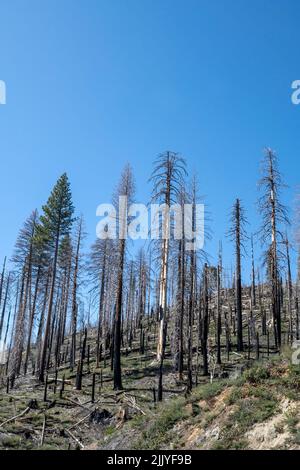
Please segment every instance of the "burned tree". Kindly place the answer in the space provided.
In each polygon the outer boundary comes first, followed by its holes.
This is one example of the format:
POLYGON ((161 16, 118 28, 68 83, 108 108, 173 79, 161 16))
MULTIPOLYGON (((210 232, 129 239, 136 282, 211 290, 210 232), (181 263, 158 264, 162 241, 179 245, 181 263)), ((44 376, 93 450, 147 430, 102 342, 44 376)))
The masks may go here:
POLYGON ((208 268, 206 262, 203 269, 203 278, 202 282, 203 284, 202 291, 203 299, 202 303, 203 309, 202 313, 201 330, 201 344, 203 359, 203 375, 206 376, 209 374, 208 365, 208 344, 209 322, 208 318, 209 314, 209 307, 208 284, 208 268))
POLYGON ((33 211, 29 218, 26 220, 17 240, 14 253, 12 260, 16 266, 19 272, 21 288, 19 295, 15 326, 15 331, 12 331, 13 335, 12 352, 10 368, 11 384, 12 386, 14 382, 15 376, 19 374, 22 360, 22 355, 24 346, 25 332, 28 310, 30 310, 31 300, 31 291, 33 271, 34 238, 36 233, 38 221, 38 216, 37 211, 33 211))
POLYGON ((131 168, 128 164, 123 171, 114 199, 119 211, 117 224, 119 231, 119 237, 117 249, 117 270, 116 293, 116 298, 114 322, 113 362, 114 382, 114 390, 122 390, 121 363, 121 323, 123 300, 123 281, 126 241, 129 220, 128 211, 128 206, 132 203, 134 195, 135 187, 131 168))
POLYGON ((97 327, 96 361, 96 367, 99 367, 101 351, 105 359, 107 322, 105 307, 109 289, 109 280, 114 277, 116 264, 116 247, 115 240, 105 239, 97 239, 91 248, 88 263, 88 270, 90 282, 92 286, 90 292, 91 292, 93 301, 97 307, 98 312, 97 327))
POLYGON ((70 363, 70 367, 73 368, 75 364, 76 356, 76 345, 77 323, 77 317, 78 303, 77 299, 78 293, 78 280, 80 265, 80 251, 83 235, 83 217, 81 216, 78 221, 76 229, 76 244, 74 252, 74 266, 72 286, 72 298, 71 321, 71 340, 70 363))
POLYGON ((239 199, 236 199, 232 209, 231 216, 231 227, 228 234, 231 239, 235 244, 236 269, 235 272, 235 301, 236 307, 237 329, 237 351, 243 351, 243 335, 242 312, 242 293, 241 270, 241 251, 244 247, 243 243, 246 238, 245 227, 246 222, 245 213, 239 199))
POLYGON ((157 358, 160 362, 163 355, 164 333, 165 329, 164 325, 167 307, 168 266, 169 256, 169 244, 170 224, 169 211, 171 204, 176 203, 178 195, 182 185, 183 177, 186 173, 185 164, 185 160, 176 153, 168 151, 159 156, 155 162, 155 167, 152 173, 150 180, 153 184, 152 201, 163 205, 162 239, 161 248, 161 254, 160 256, 161 262, 159 288, 159 329, 157 349, 157 358))
POLYGON ((289 221, 287 209, 280 200, 280 196, 281 190, 284 186, 281 175, 278 169, 278 163, 276 155, 270 148, 266 148, 262 169, 263 176, 259 181, 259 188, 263 193, 258 202, 259 210, 262 216, 262 225, 260 231, 260 235, 262 244, 267 246, 267 252, 266 257, 269 270, 269 279, 271 291, 271 303, 274 327, 275 343, 280 349, 281 346, 281 310, 279 286, 279 269, 280 255, 278 247, 279 243, 283 240, 283 233, 281 229, 282 225, 289 225, 289 221))

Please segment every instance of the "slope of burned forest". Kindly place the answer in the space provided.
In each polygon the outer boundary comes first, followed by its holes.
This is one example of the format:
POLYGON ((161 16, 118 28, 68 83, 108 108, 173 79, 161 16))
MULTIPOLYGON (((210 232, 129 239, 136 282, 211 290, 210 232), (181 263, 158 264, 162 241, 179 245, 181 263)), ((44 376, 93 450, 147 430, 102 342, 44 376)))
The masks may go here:
MULTIPOLYGON (((92 329, 88 332, 86 344, 87 353, 84 359, 81 374, 81 386, 78 388, 78 368, 71 370, 68 364, 61 364, 56 370, 50 366, 44 384, 40 383, 30 370, 17 378, 12 391, 3 379, 0 394, 0 445, 2 449, 157 449, 263 448, 298 448, 300 441, 300 367, 290 365, 290 348, 284 350, 285 359, 277 354, 270 354, 261 346, 260 359, 256 359, 256 348, 241 355, 225 351, 221 366, 216 367, 211 377, 199 375, 198 384, 194 384, 192 392, 187 392, 186 377, 181 382, 175 372, 168 338, 164 363, 163 402, 157 402, 157 384, 159 376, 159 368, 155 348, 154 324, 149 329, 149 340, 145 351, 141 353, 138 340, 133 341, 131 350, 122 349, 123 390, 113 391, 113 373, 111 369, 111 357, 102 358, 101 366, 97 368, 93 357, 96 346, 96 331, 92 329)), ((78 335, 79 349, 84 340, 84 335, 78 335)))
POLYGON ((226 235, 232 244, 234 268, 225 263, 221 242, 214 264, 199 240, 196 225, 199 221, 199 193, 197 177, 188 180, 187 161, 177 152, 165 151, 155 161, 149 181, 152 186, 151 202, 158 210, 156 218, 156 235, 134 254, 129 251, 131 227, 140 225, 131 213, 135 198, 135 182, 132 168, 126 164, 112 197, 116 217, 104 216, 97 237, 88 254, 83 251, 85 232, 83 216, 75 217, 70 183, 66 172, 58 179, 41 213, 33 211, 20 230, 11 261, 4 258, 0 280, 0 447, 7 448, 43 449, 156 448, 231 448, 296 446, 298 441, 299 343, 300 337, 299 306, 300 260, 295 274, 293 247, 288 237, 289 223, 288 209, 281 200, 281 191, 284 187, 276 154, 267 147, 263 161, 258 206, 261 222, 260 230, 250 234, 245 208, 238 197, 233 203, 226 235), (243 265, 248 257, 248 276, 243 265), (276 438, 268 435, 270 428, 276 438), (112 233, 117 227, 119 236, 112 233))

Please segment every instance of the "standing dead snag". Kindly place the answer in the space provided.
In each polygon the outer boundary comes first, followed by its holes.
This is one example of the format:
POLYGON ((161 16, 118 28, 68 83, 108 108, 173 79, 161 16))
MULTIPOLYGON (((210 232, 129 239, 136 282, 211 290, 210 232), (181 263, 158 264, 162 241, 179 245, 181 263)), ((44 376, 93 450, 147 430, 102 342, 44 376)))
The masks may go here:
POLYGON ((203 365, 203 375, 207 376, 209 374, 208 365, 208 327, 209 329, 208 322, 209 308, 208 303, 209 299, 208 298, 208 271, 206 262, 203 271, 203 309, 202 318, 201 341, 202 345, 203 365))
MULTIPOLYGON (((187 392, 190 392, 192 390, 193 382, 192 374, 193 370, 193 331, 194 313, 196 302, 196 294, 197 272, 197 258, 195 246, 195 238, 193 241, 192 246, 190 250, 190 276, 189 283, 190 281, 188 312, 188 352, 187 371, 188 375, 187 379, 187 392)), ((192 182, 191 201, 192 208, 191 215, 191 219, 189 222, 191 225, 193 235, 196 233, 196 178, 194 177, 192 182)), ((183 233, 183 238, 185 243, 185 233, 183 233)), ((183 219, 183 226, 185 222, 183 219)))
MULTIPOLYGON (((1 308, 2 295, 4 284, 5 274, 6 256, 4 259, 2 271, 0 279, 0 306, 1 308)), ((4 322, 5 308, 6 300, 5 300, 0 319, 0 340, 2 337, 2 331, 4 322)), ((9 285, 9 278, 8 276, 6 291, 5 295, 5 299, 7 298, 7 296, 9 285)))
POLYGON ((78 222, 77 228, 76 229, 77 233, 77 237, 75 255, 74 265, 73 282, 72 293, 71 330, 71 341, 70 362, 70 366, 71 370, 74 367, 76 358, 76 344, 77 322, 77 314, 78 306, 77 297, 78 279, 81 243, 83 235, 83 217, 81 216, 78 222))
POLYGON ((1 306, 2 295, 4 282, 5 274, 6 258, 5 256, 4 260, 2 270, 0 281, 0 304, 1 306))
POLYGON ((180 240, 178 248, 178 278, 176 310, 177 315, 176 330, 175 335, 176 333, 176 367, 178 371, 178 377, 181 382, 183 379, 183 359, 184 349, 183 332, 183 328, 185 297, 184 293, 185 289, 185 270, 184 272, 185 265, 184 261, 185 255, 184 244, 183 240, 180 240))
POLYGON ((96 379, 96 375, 97 374, 93 373, 92 378, 92 385, 91 398, 91 402, 94 403, 95 399, 95 389, 96 379))
MULTIPOLYGON (((2 335, 3 331, 4 321, 6 310, 8 298, 9 291, 10 289, 11 277, 11 273, 9 272, 7 277, 6 284, 5 292, 3 302, 2 310, 0 318, 0 340, 2 339, 2 335)), ((1 300, 0 302, 0 307, 1 305, 1 300)))
POLYGON ((267 245, 266 263, 268 267, 269 280, 271 289, 271 295, 273 322, 274 326, 275 343, 280 349, 281 345, 281 310, 279 286, 279 260, 280 256, 278 248, 278 244, 283 238, 283 234, 280 228, 281 224, 289 225, 289 221, 287 209, 280 201, 280 191, 284 186, 281 175, 278 169, 277 157, 271 149, 267 148, 265 152, 265 157, 263 161, 263 175, 259 182, 259 186, 263 193, 258 201, 258 205, 262 218, 262 225, 260 231, 262 245, 267 245))
POLYGON ((61 383, 61 387, 59 393, 60 398, 64 397, 63 396, 64 389, 65 385, 65 375, 64 373, 63 378, 61 383))
POLYGON ((183 369, 184 347, 184 335, 183 333, 185 305, 185 284, 186 271, 185 273, 186 256, 184 234, 184 205, 186 197, 185 191, 182 189, 179 195, 179 201, 182 212, 181 216, 182 230, 182 235, 178 243, 178 261, 177 284, 176 303, 175 346, 175 354, 176 362, 175 366, 178 371, 178 377, 181 382, 183 379, 183 369))
POLYGON ((255 275, 255 271, 254 256, 253 239, 253 235, 251 235, 251 251, 252 269, 252 274, 251 278, 252 282, 251 291, 252 307, 256 307, 256 294, 255 275))
POLYGON ((116 271, 117 257, 117 248, 116 241, 107 238, 103 239, 98 238, 92 245, 88 263, 88 269, 89 279, 92 286, 91 291, 92 297, 96 299, 97 311, 98 311, 97 328, 96 359, 96 368, 99 367, 102 356, 105 364, 106 358, 107 341, 109 318, 108 318, 111 301, 114 301, 114 295, 116 271))
POLYGON ((243 242, 246 237, 245 230, 245 226, 246 220, 243 207, 242 207, 239 199, 237 199, 233 207, 231 215, 231 227, 229 231, 229 235, 231 239, 235 244, 236 265, 235 280, 235 300, 236 306, 237 328, 237 351, 243 351, 243 336, 242 313, 242 295, 241 272, 241 248, 244 248, 243 242))
POLYGON ((163 366, 165 349, 166 345, 167 329, 167 322, 164 323, 163 342, 163 347, 160 361, 159 366, 159 370, 158 389, 157 400, 160 401, 162 401, 163 395, 163 366))
POLYGON ((76 390, 81 390, 82 386, 83 365, 84 363, 87 338, 87 330, 85 327, 83 342, 81 350, 81 355, 77 365, 76 382, 76 390))
POLYGON ((283 242, 286 248, 286 252, 287 274, 287 282, 288 304, 288 308, 289 330, 289 337, 291 344, 293 340, 293 321, 292 308, 293 288, 291 272, 290 253, 289 248, 290 250, 289 241, 286 233, 285 240, 284 238, 283 242))
POLYGON ((171 204, 177 201, 177 197, 181 189, 183 176, 186 174, 185 165, 185 160, 176 153, 168 151, 159 156, 155 163, 155 167, 151 176, 150 180, 153 184, 152 201, 162 203, 163 207, 160 207, 163 211, 161 253, 161 263, 159 287, 159 326, 157 350, 157 359, 160 363, 163 352, 164 327, 167 304, 168 270, 169 253, 170 223, 169 211, 171 204))
POLYGON ((221 268, 220 264, 218 264, 217 271, 217 357, 216 361, 220 366, 221 362, 221 334, 222 330, 221 315, 221 285, 220 287, 221 279, 221 268))
POLYGON ((117 192, 116 197, 118 201, 119 214, 118 221, 119 234, 118 247, 117 274, 116 307, 115 306, 113 353, 114 390, 122 390, 121 363, 121 323, 122 313, 123 291, 123 278, 125 257, 125 253, 127 233, 127 229, 129 222, 128 207, 132 202, 135 189, 134 181, 131 168, 128 164, 123 171, 117 192))
POLYGON ((47 400, 48 383, 48 374, 46 374, 45 384, 44 386, 44 390, 43 401, 46 402, 47 400))
MULTIPOLYGON (((100 294, 99 303, 98 318, 97 339, 96 362, 96 367, 99 367, 101 347, 100 343, 103 330, 102 325, 103 327, 103 308, 104 304, 105 282, 106 270, 107 254, 107 250, 108 242, 106 238, 104 241, 103 252, 103 256, 101 274, 101 281, 100 294)), ((105 355, 105 350, 104 353, 105 355)))
POLYGON ((28 306, 30 310, 31 300, 31 290, 34 256, 34 238, 37 230, 38 216, 37 211, 33 211, 29 218, 25 221, 24 225, 19 234, 15 247, 13 261, 20 271, 21 283, 21 287, 18 302, 15 326, 15 331, 13 331, 13 337, 12 356, 10 366, 11 386, 13 386, 15 376, 19 374, 22 360, 22 356, 24 345, 25 329, 27 322, 27 318, 28 306))
POLYGON ((37 269, 33 300, 32 307, 30 304, 29 313, 29 322, 28 335, 27 342, 25 359, 24 364, 24 372, 26 375, 31 346, 32 334, 35 315, 36 310, 36 306, 38 294, 39 285, 41 273, 41 267, 42 266, 38 265, 37 269))

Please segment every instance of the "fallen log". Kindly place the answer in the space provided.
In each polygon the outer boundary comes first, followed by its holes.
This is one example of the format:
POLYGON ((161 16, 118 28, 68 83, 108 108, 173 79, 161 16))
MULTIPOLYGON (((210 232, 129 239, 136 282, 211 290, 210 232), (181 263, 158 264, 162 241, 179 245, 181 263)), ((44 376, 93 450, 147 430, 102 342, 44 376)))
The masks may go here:
POLYGON ((28 405, 22 412, 14 416, 13 417, 6 420, 0 424, 0 428, 4 425, 21 417, 27 413, 30 409, 30 408, 28 405))
POLYGON ((74 439, 81 448, 84 449, 84 446, 80 440, 73 435, 75 434, 71 433, 67 428, 66 431, 70 436, 70 437, 74 439))

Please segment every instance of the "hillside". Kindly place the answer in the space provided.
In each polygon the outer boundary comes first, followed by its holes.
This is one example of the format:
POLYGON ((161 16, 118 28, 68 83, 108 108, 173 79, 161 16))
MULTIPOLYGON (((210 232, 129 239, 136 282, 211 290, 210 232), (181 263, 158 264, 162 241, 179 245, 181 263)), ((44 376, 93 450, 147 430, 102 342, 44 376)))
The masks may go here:
MULTIPOLYGON (((67 366, 61 366, 56 374, 50 370, 46 387, 39 383, 33 375, 20 376, 16 381, 15 388, 7 394, 4 383, 0 393, 0 448, 5 449, 238 449, 300 449, 300 367, 291 365, 287 353, 281 358, 276 355, 271 359, 243 361, 223 365, 223 378, 214 378, 211 384, 207 377, 199 377, 199 385, 193 388, 192 393, 186 394, 185 389, 177 380, 171 366, 171 356, 167 354, 165 365, 163 403, 154 402, 157 377, 157 364, 151 351, 142 356, 135 349, 123 358, 124 391, 112 392, 112 373, 109 367, 96 370, 92 361, 85 365, 82 382, 82 390, 75 390, 76 373, 67 366), (95 397, 93 403, 91 395, 93 376, 95 372, 95 397)), ((92 330, 87 342, 93 347, 94 333, 92 330)))

